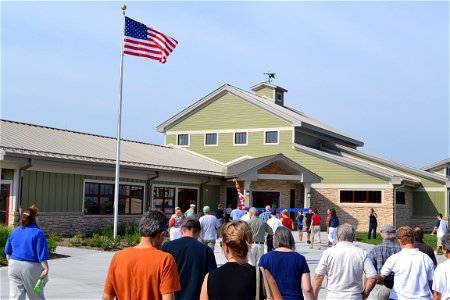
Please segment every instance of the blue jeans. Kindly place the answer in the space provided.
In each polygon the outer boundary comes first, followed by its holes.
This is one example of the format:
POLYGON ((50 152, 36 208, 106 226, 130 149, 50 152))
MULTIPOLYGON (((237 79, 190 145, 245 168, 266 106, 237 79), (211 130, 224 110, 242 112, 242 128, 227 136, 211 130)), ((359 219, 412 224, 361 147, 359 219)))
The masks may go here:
POLYGON ((377 223, 369 223, 368 239, 371 239, 371 233, 373 230, 373 239, 376 239, 376 233, 377 223))

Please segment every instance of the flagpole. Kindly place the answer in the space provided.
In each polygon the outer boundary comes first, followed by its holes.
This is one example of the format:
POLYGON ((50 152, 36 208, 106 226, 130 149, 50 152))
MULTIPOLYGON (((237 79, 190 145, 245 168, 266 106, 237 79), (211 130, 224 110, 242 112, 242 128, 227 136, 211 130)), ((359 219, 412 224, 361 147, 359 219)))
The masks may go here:
POLYGON ((118 116, 117 130, 116 153, 116 161, 115 178, 114 201, 114 221, 113 238, 117 238, 118 216, 119 188, 120 188, 119 184, 120 174, 120 151, 121 129, 121 124, 122 102, 122 97, 123 75, 124 45, 125 23, 125 15, 126 5, 122 5, 123 21, 122 39, 121 52, 120 75, 119 97, 118 116))

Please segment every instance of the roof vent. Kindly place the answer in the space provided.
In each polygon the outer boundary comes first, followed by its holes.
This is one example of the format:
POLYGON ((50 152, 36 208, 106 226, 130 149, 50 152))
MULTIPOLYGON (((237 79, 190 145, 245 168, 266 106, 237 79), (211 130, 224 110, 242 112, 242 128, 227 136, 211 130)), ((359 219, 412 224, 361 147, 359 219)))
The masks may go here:
POLYGON ((288 91, 287 90, 281 87, 272 84, 267 82, 262 82, 250 88, 257 96, 264 97, 269 99, 275 103, 282 106, 284 105, 284 93, 288 91))

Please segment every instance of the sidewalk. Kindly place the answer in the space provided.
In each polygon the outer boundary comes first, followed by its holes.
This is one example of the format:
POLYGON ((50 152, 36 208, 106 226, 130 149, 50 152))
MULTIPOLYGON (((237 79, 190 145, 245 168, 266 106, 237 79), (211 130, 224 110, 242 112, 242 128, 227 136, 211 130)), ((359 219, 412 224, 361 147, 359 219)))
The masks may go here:
MULTIPOLYGON (((45 288, 45 294, 48 299, 100 299, 103 293, 103 287, 109 263, 115 252, 107 252, 77 248, 63 247, 58 247, 56 252, 71 257, 56 259, 49 261, 49 281, 45 288)), ((311 280, 313 279, 315 270, 323 252, 327 247, 322 247, 322 250, 310 249, 306 242, 298 242, 297 237, 297 232, 293 232, 296 242, 296 250, 306 257, 311 271, 311 280)), ((0 277, 1 281, 0 290, 0 299, 8 299, 9 287, 9 282, 7 274, 7 266, 0 268, 0 277)), ((218 266, 223 265, 226 261, 217 240, 214 252, 218 266)), ((324 280, 323 286, 318 298, 324 298, 326 295, 326 281, 324 280)), ((366 250, 369 250, 374 246, 360 243, 354 243, 359 247, 366 250)), ((446 259, 440 254, 437 258, 439 263, 446 259)), ((326 241, 326 233, 322 232, 321 237, 322 241, 326 241)))

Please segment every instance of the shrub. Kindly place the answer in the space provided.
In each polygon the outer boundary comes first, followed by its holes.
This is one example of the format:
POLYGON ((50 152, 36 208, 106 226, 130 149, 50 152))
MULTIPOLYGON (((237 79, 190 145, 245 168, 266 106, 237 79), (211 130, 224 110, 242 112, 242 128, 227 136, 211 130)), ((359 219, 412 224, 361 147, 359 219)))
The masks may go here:
POLYGON ((139 228, 130 224, 127 224, 127 226, 125 232, 125 241, 126 241, 128 246, 130 247, 134 246, 138 244, 140 240, 139 228))
POLYGON ((62 238, 58 235, 54 233, 50 233, 48 237, 47 236, 47 241, 49 253, 55 253, 56 249, 58 245, 58 243, 61 239, 62 238))
POLYGON ((6 256, 4 253, 4 248, 8 237, 11 230, 11 228, 3 225, 1 225, 0 228, 0 264, 6 264, 6 256))
POLYGON ((92 247, 100 248, 104 250, 108 250, 117 248, 121 240, 120 236, 119 235, 116 239, 112 239, 106 236, 98 234, 94 234, 91 238, 86 240, 86 245, 92 247))
POLYGON ((83 242, 83 236, 81 232, 77 232, 73 237, 69 239, 69 242, 71 246, 75 246, 76 247, 81 246, 83 242))

